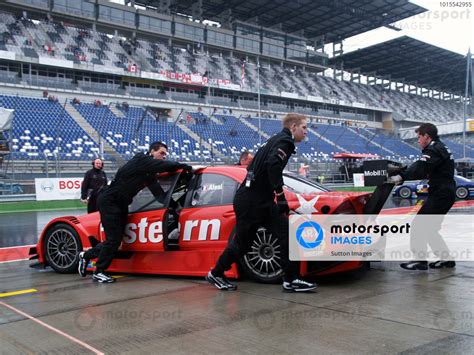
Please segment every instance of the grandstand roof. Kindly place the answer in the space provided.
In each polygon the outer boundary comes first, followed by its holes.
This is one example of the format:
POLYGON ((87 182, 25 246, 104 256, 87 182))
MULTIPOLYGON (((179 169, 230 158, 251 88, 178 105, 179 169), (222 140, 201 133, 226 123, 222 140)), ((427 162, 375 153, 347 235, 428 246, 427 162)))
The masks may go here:
MULTIPOLYGON (((287 33, 294 33, 304 30, 304 37, 311 39, 320 36, 325 36, 326 43, 356 35, 379 27, 388 25, 400 20, 427 11, 422 7, 411 3, 407 0, 399 0, 395 1, 379 0, 364 1, 356 0, 301 0, 295 1, 275 0, 202 0, 203 19, 216 20, 231 9, 231 17, 245 22, 254 19, 258 25, 265 27, 276 27, 287 33)), ((189 0, 175 0, 172 6, 172 13, 191 14, 191 7, 195 1, 189 0)), ((157 5, 155 0, 137 0, 134 2, 151 5, 157 5)))
POLYGON ((335 57, 329 60, 330 65, 343 63, 344 70, 355 70, 366 75, 373 75, 389 77, 392 81, 396 81, 441 91, 464 95, 466 71, 466 57, 464 56, 412 38, 407 36, 397 38, 335 57))

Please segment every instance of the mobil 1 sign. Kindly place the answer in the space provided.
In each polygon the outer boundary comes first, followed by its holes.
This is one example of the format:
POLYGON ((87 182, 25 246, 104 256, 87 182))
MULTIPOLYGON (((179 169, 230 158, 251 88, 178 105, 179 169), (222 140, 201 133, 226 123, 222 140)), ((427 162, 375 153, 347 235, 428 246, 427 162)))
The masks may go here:
POLYGON ((378 186, 383 184, 386 180, 388 173, 388 163, 396 165, 397 163, 392 162, 388 160, 368 160, 363 162, 364 180, 365 186, 378 186))

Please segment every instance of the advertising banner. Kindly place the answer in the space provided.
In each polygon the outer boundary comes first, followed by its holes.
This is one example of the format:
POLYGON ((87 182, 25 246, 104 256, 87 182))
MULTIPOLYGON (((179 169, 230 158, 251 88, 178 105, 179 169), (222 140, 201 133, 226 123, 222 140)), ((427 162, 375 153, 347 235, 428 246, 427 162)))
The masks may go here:
POLYGON ((364 187, 365 185, 364 178, 364 174, 362 173, 357 173, 353 174, 354 187, 364 187))
POLYGON ((161 73, 156 73, 152 72, 142 71, 141 73, 141 77, 143 78, 147 78, 159 80, 163 80, 166 79, 166 75, 165 75, 161 73))
POLYGON ((81 185, 83 178, 36 178, 35 180, 36 200, 38 201, 59 200, 80 199, 81 185))
POLYGON ((381 159, 379 160, 367 160, 363 162, 363 166, 365 186, 378 186, 382 184, 386 181, 388 174, 388 168, 389 164, 396 165, 398 166, 400 164, 387 160, 381 159))

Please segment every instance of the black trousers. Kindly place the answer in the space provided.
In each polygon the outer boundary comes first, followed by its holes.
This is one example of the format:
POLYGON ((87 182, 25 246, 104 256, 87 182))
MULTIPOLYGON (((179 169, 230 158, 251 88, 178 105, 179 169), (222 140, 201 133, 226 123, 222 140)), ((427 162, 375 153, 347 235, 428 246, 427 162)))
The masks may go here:
POLYGON ((257 194, 243 187, 238 190, 234 199, 234 208, 236 216, 236 232, 233 238, 229 242, 226 248, 219 258, 213 271, 213 275, 220 276, 226 271, 230 269, 233 263, 239 262, 244 255, 250 248, 259 227, 264 227, 271 231, 272 234, 276 236, 280 244, 281 256, 280 263, 284 273, 284 280, 291 280, 298 276, 298 271, 299 263, 289 261, 289 242, 288 227, 289 223, 288 216, 279 214, 277 206, 274 201, 270 201, 263 203, 257 203, 257 194))
POLYGON ((100 194, 98 198, 98 204, 102 225, 105 235, 105 241, 88 250, 84 256, 87 259, 91 259, 98 258, 96 265, 96 272, 104 272, 110 265, 117 251, 121 244, 123 236, 123 232, 127 221, 128 211, 128 206, 122 203, 118 203, 112 198, 106 194, 100 194))
POLYGON ((418 260, 426 260, 428 244, 439 259, 447 260, 451 259, 448 247, 440 233, 441 227, 444 217, 453 205, 455 201, 455 187, 453 183, 442 187, 430 188, 428 197, 416 215, 437 215, 430 218, 429 223, 425 220, 415 218, 412 224, 411 241, 410 239, 412 252, 416 255, 418 260))
POLYGON ((450 184, 445 186, 433 188, 430 187, 429 194, 427 199, 420 209, 418 214, 434 214, 445 215, 450 209, 453 205, 455 201, 455 184, 450 184))
POLYGON ((87 206, 87 212, 88 214, 91 213, 98 211, 98 207, 97 196, 91 196, 88 201, 87 206))

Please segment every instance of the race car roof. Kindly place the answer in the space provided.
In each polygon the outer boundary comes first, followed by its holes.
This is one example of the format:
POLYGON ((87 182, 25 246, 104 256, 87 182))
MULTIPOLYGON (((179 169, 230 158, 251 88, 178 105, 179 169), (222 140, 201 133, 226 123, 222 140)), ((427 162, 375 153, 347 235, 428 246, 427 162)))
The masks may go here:
POLYGON ((407 36, 397 38, 335 57, 329 60, 330 65, 336 64, 338 66, 342 63, 344 70, 356 70, 365 75, 376 73, 376 75, 388 77, 393 81, 403 82, 421 87, 462 95, 465 89, 466 65, 466 56, 452 52, 407 36))
MULTIPOLYGON (((304 30, 304 37, 309 39, 325 35, 325 42, 328 43, 339 40, 380 27, 385 26, 408 17, 427 11, 426 9, 407 0, 388 1, 384 0, 301 0, 296 1, 278 0, 202 0, 202 18, 217 21, 230 9, 232 18, 245 22, 252 21, 263 27, 277 27, 285 33, 293 33, 304 30)), ((174 0, 171 6, 171 12, 191 15, 191 7, 197 2, 190 0, 174 0)), ((135 3, 156 6, 157 0, 136 0, 135 3)))

